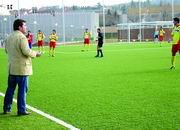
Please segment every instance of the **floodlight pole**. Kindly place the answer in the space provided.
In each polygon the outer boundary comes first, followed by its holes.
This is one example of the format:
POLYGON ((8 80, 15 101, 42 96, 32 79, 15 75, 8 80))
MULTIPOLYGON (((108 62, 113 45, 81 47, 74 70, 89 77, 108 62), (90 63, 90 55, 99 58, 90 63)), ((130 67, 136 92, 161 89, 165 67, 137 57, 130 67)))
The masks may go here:
POLYGON ((103 35, 104 39, 104 44, 106 42, 105 29, 105 25, 106 27, 105 22, 105 7, 104 0, 103 1, 103 29, 104 37, 103 35))
POLYGON ((9 33, 11 33, 11 17, 12 5, 10 4, 11 5, 7 5, 7 9, 9 12, 9 33))
POLYGON ((65 38, 66 34, 65 27, 65 17, 64 12, 65 14, 64 7, 64 0, 62 0, 62 17, 63 31, 63 40, 64 46, 66 41, 65 38))
POLYGON ((141 15, 141 0, 139 0, 139 37, 140 35, 139 39, 141 43, 142 39, 142 31, 141 30, 142 22, 141 18, 142 20, 141 15))
POLYGON ((172 4, 171 2, 172 8, 172 20, 174 17, 174 0, 172 0, 172 4))
POLYGON ((0 27, 1 25, 0 32, 1 33, 3 34, 3 22, 1 18, 0 23, 0 27))
POLYGON ((130 32, 131 27, 130 29, 130 24, 128 24, 128 41, 130 44, 131 40, 131 30, 130 32))
POLYGON ((6 39, 6 35, 7 31, 6 33, 7 25, 6 27, 7 19, 5 16, 3 20, 4 24, 4 39, 6 39))
MULTIPOLYGON (((33 24, 33 28, 34 36, 36 35, 37 31, 37 12, 35 7, 32 11, 34 18, 33 16, 34 19, 33 24)), ((35 1, 36 0, 32 1, 35 2, 35 1)), ((36 8, 36 5, 35 6, 36 8)), ((36 37, 34 37, 34 38, 35 38, 36 37)))
POLYGON ((35 37, 36 33, 36 29, 37 21, 34 20, 33 23, 33 27, 34 31, 33 29, 34 35, 35 37))
POLYGON ((22 17, 20 15, 20 5, 19 0, 18 1, 18 18, 22 17))

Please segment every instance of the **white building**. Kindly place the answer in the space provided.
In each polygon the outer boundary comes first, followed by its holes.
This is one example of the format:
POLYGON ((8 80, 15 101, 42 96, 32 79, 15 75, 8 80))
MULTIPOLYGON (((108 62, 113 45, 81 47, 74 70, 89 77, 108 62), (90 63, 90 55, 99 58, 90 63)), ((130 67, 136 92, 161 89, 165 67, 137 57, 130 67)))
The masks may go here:
POLYGON ((6 9, 7 8, 2 5, 0 5, 0 15, 10 15, 9 11, 6 9))

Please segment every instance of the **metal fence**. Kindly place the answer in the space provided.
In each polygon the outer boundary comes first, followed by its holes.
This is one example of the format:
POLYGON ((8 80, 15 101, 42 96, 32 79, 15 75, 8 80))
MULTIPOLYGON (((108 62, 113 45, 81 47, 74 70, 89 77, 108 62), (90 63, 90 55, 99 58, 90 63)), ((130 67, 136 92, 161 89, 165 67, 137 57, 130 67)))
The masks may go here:
MULTIPOLYGON (((99 15, 96 13, 92 12, 88 13, 74 12, 69 12, 65 14, 65 24, 63 25, 62 18, 62 13, 59 13, 54 16, 50 14, 34 14, 22 15, 21 18, 25 20, 26 20, 28 28, 33 34, 35 39, 37 31, 40 30, 44 33, 46 37, 45 41, 48 41, 49 34, 51 33, 53 29, 56 29, 57 33, 59 37, 59 41, 57 42, 63 42, 63 27, 64 25, 65 27, 65 33, 66 33, 65 37, 65 41, 67 42, 71 42, 82 41, 83 37, 83 33, 85 30, 85 28, 88 28, 91 33, 92 38, 96 36, 96 30, 98 26, 99 28, 99 15)), ((12 24, 15 19, 14 16, 0 16, 0 39, 5 39, 12 30, 12 24)))

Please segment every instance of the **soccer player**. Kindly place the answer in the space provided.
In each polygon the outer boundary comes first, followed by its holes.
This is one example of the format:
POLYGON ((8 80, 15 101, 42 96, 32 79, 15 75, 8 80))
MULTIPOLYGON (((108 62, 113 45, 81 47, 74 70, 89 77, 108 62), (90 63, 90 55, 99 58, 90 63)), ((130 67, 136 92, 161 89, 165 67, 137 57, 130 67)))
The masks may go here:
POLYGON ((44 43, 45 35, 40 31, 42 30, 38 30, 37 37, 36 36, 37 42, 37 43, 39 51, 40 52, 44 53, 44 43))
POLYGON ((84 34, 84 50, 81 51, 84 51, 85 49, 87 52, 90 46, 90 31, 89 33, 87 28, 86 27, 84 34))
POLYGON ((30 30, 29 32, 28 30, 28 34, 26 36, 28 40, 29 48, 32 49, 33 36, 30 30))
POLYGON ((58 39, 58 35, 57 37, 56 31, 54 28, 52 31, 52 34, 50 34, 49 39, 50 40, 49 47, 50 47, 49 50, 49 56, 50 56, 54 57, 55 55, 56 42, 58 39))
POLYGON ((162 27, 161 25, 159 31, 159 36, 158 36, 160 45, 161 47, 161 43, 163 42, 165 32, 162 27))
POLYGON ((175 69, 175 64, 176 54, 178 50, 180 53, 180 27, 179 20, 180 22, 179 18, 174 18, 173 21, 174 27, 172 29, 172 34, 171 32, 172 40, 172 54, 171 65, 172 65, 170 69, 175 69))
POLYGON ((100 57, 103 57, 103 53, 102 49, 103 45, 103 33, 102 35, 101 30, 99 27, 97 30, 98 35, 97 40, 97 55, 94 57, 99 57, 99 52, 100 54, 101 52, 101 56, 100 57))

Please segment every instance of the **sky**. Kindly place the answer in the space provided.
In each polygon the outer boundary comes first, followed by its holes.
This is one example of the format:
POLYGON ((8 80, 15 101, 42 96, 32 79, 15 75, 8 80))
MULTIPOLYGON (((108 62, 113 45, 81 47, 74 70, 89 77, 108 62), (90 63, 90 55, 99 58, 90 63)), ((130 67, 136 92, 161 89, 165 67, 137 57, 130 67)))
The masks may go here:
MULTIPOLYGON (((19 1, 19 7, 22 8, 27 8, 29 9, 36 6, 37 7, 50 6, 57 5, 62 6, 62 0, 5 0, 0 0, 0 5, 2 5, 2 4, 6 6, 7 5, 11 4, 13 5, 13 9, 18 9, 18 1, 19 1)), ((98 2, 102 4, 103 2, 104 1, 104 4, 107 5, 111 5, 116 4, 123 3, 131 1, 131 0, 64 0, 64 5, 67 6, 77 5, 82 6, 87 6, 91 5, 89 6, 97 5, 98 2)), ((137 1, 139 0, 135 0, 133 1, 137 1)))

